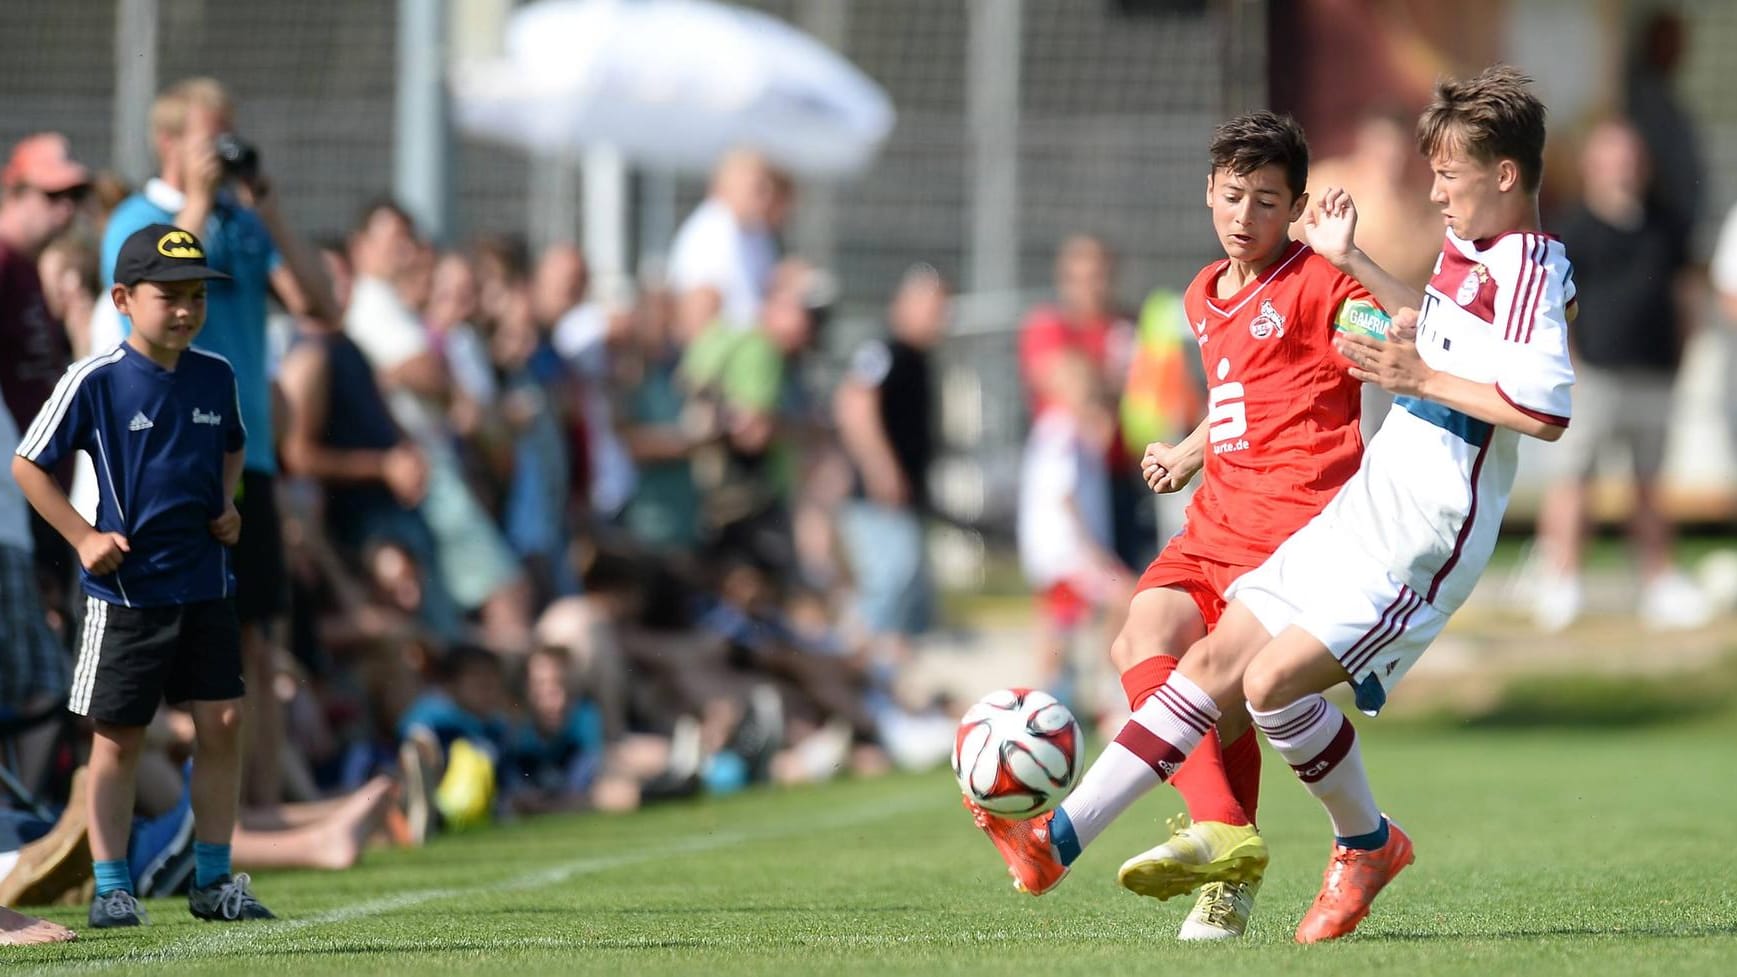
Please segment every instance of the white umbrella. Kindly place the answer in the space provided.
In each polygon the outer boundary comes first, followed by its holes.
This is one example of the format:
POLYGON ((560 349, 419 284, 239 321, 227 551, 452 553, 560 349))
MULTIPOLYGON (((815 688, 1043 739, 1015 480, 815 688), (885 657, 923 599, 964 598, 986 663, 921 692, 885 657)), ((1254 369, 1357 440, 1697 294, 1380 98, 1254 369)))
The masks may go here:
POLYGON ((457 125, 466 133, 543 152, 575 151, 598 145, 615 146, 631 161, 657 167, 703 172, 730 148, 756 147, 777 164, 805 175, 840 175, 859 171, 870 162, 893 125, 894 112, 885 91, 838 54, 806 34, 771 16, 702 0, 539 0, 513 13, 506 26, 504 58, 458 67, 453 82, 457 125))

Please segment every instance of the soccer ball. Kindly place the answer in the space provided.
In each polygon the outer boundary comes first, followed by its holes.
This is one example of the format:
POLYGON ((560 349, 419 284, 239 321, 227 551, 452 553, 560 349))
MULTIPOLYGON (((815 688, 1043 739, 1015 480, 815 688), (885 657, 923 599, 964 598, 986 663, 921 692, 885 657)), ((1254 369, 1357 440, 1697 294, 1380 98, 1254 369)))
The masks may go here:
POLYGON ((991 814, 1013 819, 1030 818, 1054 808, 1074 788, 1083 765, 1084 736, 1070 709, 1046 692, 1015 688, 992 692, 970 707, 957 729, 952 765, 960 787, 967 797, 991 814))

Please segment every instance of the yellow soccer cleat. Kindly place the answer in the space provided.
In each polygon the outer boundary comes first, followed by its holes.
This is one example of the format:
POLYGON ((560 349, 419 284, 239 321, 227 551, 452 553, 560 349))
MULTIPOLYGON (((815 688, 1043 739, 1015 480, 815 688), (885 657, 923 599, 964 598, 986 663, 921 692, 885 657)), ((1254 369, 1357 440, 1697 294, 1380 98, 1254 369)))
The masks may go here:
POLYGON ((1165 843, 1127 860, 1118 871, 1118 883, 1133 892, 1161 900, 1188 893, 1206 884, 1216 882, 1259 882, 1270 859, 1266 844, 1253 826, 1237 826, 1219 822, 1190 823, 1184 815, 1169 820, 1173 834, 1165 843))
POLYGON ((1250 882, 1216 882, 1204 884, 1195 905, 1178 932, 1178 940, 1186 942, 1216 941, 1239 938, 1244 935, 1261 882, 1258 878, 1250 882))

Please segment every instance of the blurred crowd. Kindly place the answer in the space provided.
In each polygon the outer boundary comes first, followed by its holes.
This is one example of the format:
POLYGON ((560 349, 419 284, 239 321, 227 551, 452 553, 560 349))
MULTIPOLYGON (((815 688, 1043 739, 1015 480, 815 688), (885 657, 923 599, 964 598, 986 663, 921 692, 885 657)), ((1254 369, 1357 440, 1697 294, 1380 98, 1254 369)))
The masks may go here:
MULTIPOLYGON (((892 287, 883 330, 855 350, 837 384, 815 385, 808 362, 836 296, 830 275, 785 252, 779 236, 793 203, 792 181, 752 153, 733 153, 718 165, 707 197, 680 227, 664 270, 606 296, 593 287, 584 253, 569 243, 533 251, 510 235, 442 247, 390 198, 365 203, 342 239, 305 241, 257 153, 233 135, 234 106, 218 82, 195 78, 164 91, 151 113, 159 174, 137 189, 86 169, 59 134, 39 133, 12 147, 0 210, 0 336, 9 452, 68 365, 125 337, 107 292, 118 240, 159 219, 200 229, 211 263, 234 280, 212 284, 200 346, 226 356, 236 370, 248 446, 234 561, 248 683, 248 756, 237 866, 343 867, 373 844, 420 844, 433 832, 548 811, 626 811, 655 800, 938 765, 952 749, 952 704, 901 698, 900 672, 934 607, 923 538, 936 397, 930 358, 949 321, 949 285, 932 266, 915 264, 892 287)), ((0 903, 39 902, 77 884, 84 732, 64 711, 79 606, 75 558, 6 485, 0 487, 5 671, 0 694, 6 802, 0 845, 0 903)), ((135 880, 141 895, 174 891, 191 815, 183 765, 195 745, 186 715, 162 708, 139 779, 135 880)), ((88 507, 88 464, 59 474, 88 507)))

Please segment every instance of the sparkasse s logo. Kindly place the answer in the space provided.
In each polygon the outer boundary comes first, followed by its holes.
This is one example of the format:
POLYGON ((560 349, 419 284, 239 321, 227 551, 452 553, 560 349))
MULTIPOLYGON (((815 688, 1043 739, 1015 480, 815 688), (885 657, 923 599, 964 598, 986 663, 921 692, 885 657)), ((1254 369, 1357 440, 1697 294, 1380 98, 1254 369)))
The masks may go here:
POLYGON ((163 235, 157 243, 157 251, 166 257, 180 259, 197 259, 205 257, 194 236, 183 230, 176 230, 163 235))

